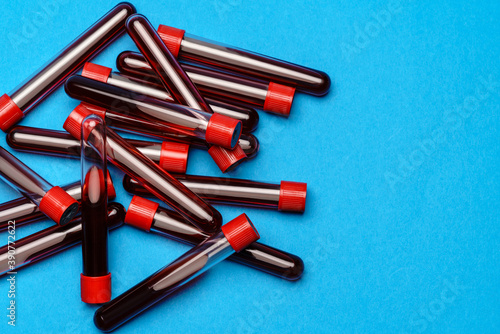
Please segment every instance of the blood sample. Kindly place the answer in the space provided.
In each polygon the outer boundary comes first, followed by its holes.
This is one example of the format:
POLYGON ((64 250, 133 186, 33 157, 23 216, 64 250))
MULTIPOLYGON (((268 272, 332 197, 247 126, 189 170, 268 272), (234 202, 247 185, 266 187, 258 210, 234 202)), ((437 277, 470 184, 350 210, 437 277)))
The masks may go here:
MULTIPOLYGON (((46 219, 46 215, 39 211, 39 207, 28 198, 26 197, 22 197, 0 204, 0 232, 8 229, 8 221, 15 221, 16 227, 46 219)), ((77 201, 81 201, 81 181, 79 181, 60 187, 77 201)), ((108 172, 108 183, 107 187, 108 195, 108 199, 111 200, 117 196, 110 176, 108 172)))
POLYGON ((210 114, 181 105, 163 101, 139 94, 98 81, 74 75, 65 82, 65 90, 70 97, 113 111, 152 120, 166 125, 169 131, 180 136, 195 137, 205 140, 209 143, 231 149, 237 145, 241 132, 241 122, 219 114, 210 114))
MULTIPOLYGON (((134 196, 128 209, 125 219, 125 223, 133 226, 148 232, 152 232, 189 245, 196 245, 207 239, 210 235, 201 231, 187 222, 178 214, 170 210, 161 207, 156 203, 138 196, 134 196)), ((257 242, 254 242, 245 249, 229 257, 230 260, 249 266, 278 277, 292 281, 299 279, 303 273, 304 267, 303 261, 297 256, 257 242)))
POLYGON ((108 229, 106 224, 107 214, 107 183, 105 178, 107 174, 106 129, 103 121, 98 115, 90 115, 83 120, 81 130, 81 161, 82 177, 81 181, 82 193, 81 205, 82 217, 82 246, 83 270, 80 276, 81 300, 86 303, 97 304, 108 302, 111 298, 111 274, 108 269, 108 229))
MULTIPOLYGON (((34 153, 64 157, 76 157, 80 158, 80 141, 76 139, 70 134, 64 131, 51 130, 20 126, 16 126, 10 130, 7 136, 7 142, 11 148, 25 152, 34 153)), ((167 141, 161 143, 138 140, 126 139, 128 143, 134 146, 143 154, 158 164, 162 168, 169 172, 182 173, 186 173, 189 148, 189 144, 167 141)), ((84 108, 81 105, 76 108, 84 108)))
MULTIPOLYGON (((121 170, 135 179, 158 198, 182 215, 186 219, 202 230, 210 233, 216 231, 220 228, 222 222, 222 218, 219 212, 200 198, 167 172, 162 169, 150 159, 145 156, 112 130, 106 127, 107 136, 106 145, 108 160, 121 170)), ((73 135, 75 131, 81 128, 81 123, 83 120, 80 115, 72 112, 64 125, 65 129, 73 135)), ((88 138, 89 143, 92 145, 93 136, 91 132, 88 138)))
MULTIPOLYGON (((82 72, 82 76, 103 82, 144 95, 153 97, 157 99, 169 102, 175 102, 171 95, 157 79, 145 80, 140 79, 133 76, 125 75, 116 72, 112 72, 111 68, 106 67, 88 62, 84 66, 82 72)), ((242 132, 250 132, 256 130, 259 119, 258 113, 254 109, 233 105, 215 100, 204 98, 214 112, 242 121, 242 132)))
POLYGON ((238 72, 251 77, 260 78, 274 82, 294 87, 301 92, 317 96, 322 96, 327 94, 330 87, 330 78, 326 73, 246 50, 226 45, 198 37, 188 34, 183 30, 163 25, 159 25, 158 33, 173 55, 180 60, 201 63, 207 66, 238 72))
POLYGON ((75 72, 87 61, 103 49, 123 32, 126 19, 135 12, 135 8, 129 3, 124 2, 117 5, 95 23, 78 37, 58 54, 46 65, 35 73, 24 83, 9 94, 4 94, 0 99, 0 128, 4 131, 6 131, 15 124, 36 106, 41 101, 61 85, 68 76, 75 72))
MULTIPOLYGON (((44 259, 82 242, 82 228, 81 217, 78 217, 65 226, 53 226, 21 239, 15 241, 15 254, 12 253, 12 248, 9 249, 8 245, 3 246, 0 250, 0 277, 10 271, 17 271, 26 266, 44 259), (15 258, 15 263, 10 263, 12 254, 15 258), (9 266, 13 264, 13 269, 9 266)), ((125 211, 122 205, 118 203, 110 203, 108 206, 107 219, 107 225, 109 229, 114 229, 122 225, 125 215, 125 211)))
MULTIPOLYGON (((205 98, 210 97, 217 99, 259 108, 265 111, 285 116, 289 116, 295 92, 295 88, 264 80, 244 77, 235 73, 220 72, 211 68, 206 68, 189 64, 180 63, 180 65, 205 98)), ((142 54, 129 51, 125 51, 120 54, 117 59, 117 67, 120 72, 139 78, 146 78, 154 83, 158 81, 158 77, 142 54)))
POLYGON ((65 225, 77 214, 79 206, 77 201, 61 188, 58 186, 53 186, 11 154, 2 147, 0 147, 0 176, 8 183, 28 198, 39 207, 40 211, 60 225, 65 225))
POLYGON ((99 308, 94 315, 94 322, 97 328, 104 331, 111 331, 165 298, 216 264, 227 258, 235 252, 239 252, 260 238, 259 235, 246 215, 242 214, 228 223, 222 226, 222 231, 211 236, 201 243, 190 250, 169 265, 161 269, 121 295, 99 308))
MULTIPOLYGON (((292 212, 304 212, 305 208, 307 188, 307 184, 300 182, 281 181, 281 184, 272 184, 232 178, 225 178, 204 176, 173 174, 174 177, 203 199, 212 204, 223 204, 274 209, 281 211, 292 212)), ((123 182, 124 189, 133 194, 145 197, 153 197, 150 193, 136 181, 125 175, 123 182)))

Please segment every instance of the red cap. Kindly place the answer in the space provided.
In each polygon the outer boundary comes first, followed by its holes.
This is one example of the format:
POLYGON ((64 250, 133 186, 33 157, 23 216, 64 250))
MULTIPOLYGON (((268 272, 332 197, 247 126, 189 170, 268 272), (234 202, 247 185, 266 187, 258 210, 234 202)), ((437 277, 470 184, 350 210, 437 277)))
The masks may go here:
POLYGON ((218 146, 212 146, 208 151, 212 158, 223 173, 224 173, 233 169, 247 158, 247 156, 243 150, 240 145, 236 145, 236 146, 233 150, 229 150, 218 146))
POLYGON ((77 139, 81 140, 81 125, 84 119, 91 114, 91 111, 87 109, 83 103, 80 103, 70 114, 63 125, 64 129, 77 139))
POLYGON ((159 166, 166 171, 176 173, 186 173, 188 157, 189 149, 189 144, 180 143, 174 142, 164 141, 161 146, 161 150, 160 157, 159 166))
POLYGON ((294 98, 295 88, 271 82, 270 81, 267 93, 263 108, 264 111, 266 111, 279 114, 283 116, 289 116, 292 103, 294 98))
POLYGON ((20 108, 19 108, 6 93, 0 97, 0 129, 5 132, 23 118, 24 115, 20 108))
POLYGON ((111 273, 106 274, 108 275, 95 277, 87 276, 81 274, 81 300, 86 303, 93 304, 100 304, 105 303, 111 300, 111 273))
POLYGON ((159 206, 159 204, 155 202, 142 198, 138 196, 134 196, 128 208, 124 221, 125 223, 147 231, 149 231, 153 222, 154 216, 159 206))
POLYGON ((108 170, 107 175, 107 188, 108 198, 112 200, 112 199, 116 198, 116 191, 114 187, 112 179, 108 170))
POLYGON ((82 72, 82 76, 88 78, 106 83, 112 70, 111 68, 103 66, 89 62, 85 62, 82 72))
POLYGON ((163 25, 160 25, 157 31, 163 42, 167 47, 172 54, 177 58, 180 48, 185 32, 185 30, 163 25))
POLYGON ((242 125, 241 121, 216 113, 214 113, 210 118, 207 127, 205 138, 207 142, 216 145, 231 149, 237 144, 241 134, 241 129, 242 125))
POLYGON ((259 234, 250 220, 246 214, 241 214, 241 215, 232 220, 221 227, 221 229, 229 243, 230 243, 233 249, 237 252, 242 250, 260 238, 259 234))
POLYGON ((278 210, 283 211, 300 212, 304 212, 305 208, 307 187, 307 183, 286 181, 281 181, 280 190, 280 194, 278 206, 278 210))
POLYGON ((78 201, 73 198, 65 191, 61 187, 55 186, 48 191, 42 198, 39 205, 39 209, 50 218, 60 225, 64 225, 70 222, 73 217, 75 216, 78 211, 79 206, 78 201))

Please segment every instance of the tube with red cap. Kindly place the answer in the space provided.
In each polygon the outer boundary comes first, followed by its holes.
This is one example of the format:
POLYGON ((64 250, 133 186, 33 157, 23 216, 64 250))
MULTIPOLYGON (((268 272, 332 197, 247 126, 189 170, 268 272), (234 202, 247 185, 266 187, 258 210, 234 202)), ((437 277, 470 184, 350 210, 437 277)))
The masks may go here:
POLYGON ((103 331, 110 331, 115 329, 126 322, 167 297, 210 268, 233 254, 241 251, 259 239, 259 234, 247 216, 243 214, 222 226, 222 231, 209 237, 204 241, 187 252, 169 265, 161 269, 121 295, 99 308, 94 315, 94 322, 97 328, 103 331))
MULTIPOLYGON (((147 200, 138 196, 134 196, 127 211, 125 219, 125 223, 146 231, 161 235, 187 244, 194 245, 201 243, 210 236, 185 221, 181 216, 174 212, 159 206, 158 203, 147 200)), ((300 278, 304 269, 304 262, 297 256, 263 244, 258 242, 254 242, 245 249, 229 257, 230 260, 246 265, 286 280, 294 281, 300 278)))
MULTIPOLYGON (((186 219, 202 230, 210 233, 216 231, 220 228, 222 222, 222 218, 219 212, 200 198, 167 172, 162 169, 155 163, 140 152, 112 130, 106 127, 106 145, 108 161, 138 181, 147 189, 158 198, 178 212, 186 219)), ((80 131, 83 118, 79 114, 71 113, 64 125, 65 129, 73 135, 78 137, 77 131, 80 131)), ((92 135, 92 130, 87 140, 92 146, 92 140, 97 137, 92 135)))
MULTIPOLYGON (((75 138, 70 134, 64 131, 51 130, 21 126, 16 126, 7 134, 7 142, 9 146, 17 150, 25 152, 64 157, 76 157, 80 158, 81 148, 79 138, 75 138)), ((169 141, 165 141, 161 143, 148 141, 126 139, 127 142, 135 147, 143 154, 155 162, 159 164, 161 168, 169 172, 178 173, 185 173, 187 168, 189 145, 187 144, 169 141)))
POLYGON ((108 229, 106 224, 107 216, 107 184, 105 176, 107 175, 106 132, 103 120, 98 115, 90 115, 83 120, 81 128, 81 161, 82 177, 81 181, 82 193, 81 205, 82 219, 82 248, 83 270, 80 276, 81 300, 86 303, 93 304, 99 304, 107 302, 111 299, 111 274, 108 269, 108 229))
MULTIPOLYGON (((133 76, 121 74, 116 72, 112 72, 111 68, 88 62, 84 65, 82 72, 82 76, 135 92, 144 95, 153 97, 157 99, 169 102, 175 102, 171 95, 157 79, 154 73, 155 78, 148 80, 141 79, 133 76)), ((259 119, 258 113, 254 109, 233 105, 215 100, 204 98, 214 112, 242 121, 242 132, 248 132, 254 131, 257 127, 259 119)))
POLYGON ((39 207, 40 211, 60 225, 65 225, 77 214, 79 207, 78 202, 62 189, 58 186, 53 186, 11 154, 2 147, 0 147, 0 176, 8 183, 28 198, 39 207))
MULTIPOLYGON (((17 271, 22 268, 51 256, 82 242, 82 228, 81 217, 78 217, 65 226, 53 226, 21 239, 15 241, 15 254, 12 254, 13 250, 6 245, 0 248, 0 277, 10 271, 17 271), (11 268, 12 262, 8 262, 13 260, 14 264, 11 268), (12 257, 14 255, 14 262, 12 257)), ((114 229, 122 225, 125 215, 125 211, 122 205, 118 203, 111 203, 108 205, 107 218, 107 225, 110 230, 114 229)))
MULTIPOLYGON (((27 197, 22 197, 0 204, 0 232, 8 229, 8 221, 15 221, 17 227, 46 219, 46 215, 39 211, 39 207, 27 197)), ((60 187, 77 201, 81 201, 81 181, 79 181, 60 187)), ((108 183, 107 187, 108 195, 108 199, 112 200, 117 196, 110 176, 108 172, 108 183)))
MULTIPOLYGON (((194 65, 181 63, 181 66, 189 77, 205 98, 210 97, 216 99, 258 108, 268 112, 274 113, 283 116, 289 116, 295 92, 295 88, 272 82, 253 78, 245 77, 235 73, 222 72, 211 68, 207 68, 194 65)), ((124 51, 117 57, 117 67, 120 72, 138 78, 147 78, 154 83, 159 80, 149 64, 142 54, 129 51, 124 51)))
POLYGON ((330 78, 326 73, 267 56, 256 53, 235 47, 229 46, 188 34, 183 30, 164 25, 160 25, 158 29, 158 33, 173 55, 179 60, 200 63, 204 65, 233 71, 256 78, 260 78, 292 87, 296 87, 297 91, 317 96, 322 96, 328 93, 330 86, 330 78))
MULTIPOLYGON (((286 212, 304 212, 305 208, 307 189, 307 184, 300 182, 283 181, 279 184, 264 183, 241 179, 191 175, 181 175, 175 174, 174 177, 206 201, 212 204, 225 204, 274 209, 286 212)), ((135 195, 146 197, 153 197, 150 193, 136 181, 125 175, 123 182, 125 190, 135 195)))
POLYGON ((39 70, 30 78, 9 94, 5 94, 0 97, 0 129, 6 132, 11 127, 19 121, 39 103, 61 85, 68 76, 75 72, 88 60, 103 49, 123 32, 126 19, 135 12, 134 6, 129 3, 124 2, 117 5, 95 23, 78 37, 58 54, 49 63, 39 70))

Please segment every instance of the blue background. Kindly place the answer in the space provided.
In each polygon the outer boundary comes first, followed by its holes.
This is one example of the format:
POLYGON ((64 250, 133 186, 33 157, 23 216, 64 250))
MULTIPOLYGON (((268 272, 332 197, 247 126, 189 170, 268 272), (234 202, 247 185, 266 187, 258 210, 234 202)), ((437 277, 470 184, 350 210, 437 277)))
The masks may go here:
MULTIPOLYGON (((258 156, 227 176, 274 182, 285 180, 308 182, 307 213, 300 215, 261 210, 218 206, 226 221, 245 211, 259 228, 263 242, 303 257, 307 271, 299 282, 288 282, 235 263, 222 262, 188 289, 122 327, 119 332, 212 332, 231 333, 290 332, 489 333, 500 332, 499 185, 500 3, 496 1, 417 1, 394 3, 387 1, 317 1, 313 2, 220 0, 201 2, 135 0, 133 5, 156 26, 161 23, 185 29, 190 33, 248 49, 328 72, 336 87, 323 99, 297 93, 289 119, 263 113, 256 134, 262 146, 258 156)), ((3 6, 0 24, 0 92, 9 92, 112 7, 115 1, 14 0, 3 6)), ((20 271, 17 276, 17 328, 7 326, 8 284, 2 277, 0 285, 0 332, 97 332, 91 320, 96 308, 82 303, 79 296, 80 246, 20 271)), ((187 246, 125 226, 110 234, 110 265, 114 297, 188 250, 187 246)), ((59 89, 24 119, 20 124, 61 130, 66 116, 78 104, 59 89)), ((65 184, 79 179, 79 161, 14 152, 17 156, 54 184, 65 184)), ((222 175, 205 151, 191 150, 189 174, 222 175)), ((113 67, 119 51, 136 49, 132 41, 125 35, 94 59, 97 63, 113 67)), ((118 191, 118 201, 128 206, 131 198, 121 187, 122 172, 111 169, 118 191)), ((17 239, 53 225, 49 221, 17 229, 17 239)), ((1 182, 0 203, 20 196, 1 182)), ((1 233, 0 244, 7 244, 7 234, 1 233)), ((6 146, 3 134, 0 145, 6 146)))

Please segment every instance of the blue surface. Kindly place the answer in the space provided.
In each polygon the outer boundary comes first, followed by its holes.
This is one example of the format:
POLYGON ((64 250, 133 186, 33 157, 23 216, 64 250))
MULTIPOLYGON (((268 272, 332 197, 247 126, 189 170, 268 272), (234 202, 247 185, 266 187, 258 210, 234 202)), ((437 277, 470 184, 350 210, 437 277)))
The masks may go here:
MULTIPOLYGON (((208 332, 237 333, 345 332, 374 333, 455 333, 459 332, 500 333, 500 289, 499 246, 500 186, 499 181, 500 5, 499 1, 416 1, 396 3, 385 1, 314 2, 217 0, 198 3, 134 0, 137 11, 147 16, 155 26, 162 23, 186 29, 190 33, 260 52, 328 72, 336 87, 325 99, 297 94, 289 120, 263 113, 256 133, 262 145, 258 155, 229 176, 273 182, 284 180, 308 182, 307 206, 305 215, 286 214, 267 210, 218 207, 227 221, 244 211, 251 217, 261 234, 261 241, 303 257, 306 271, 302 279, 294 284, 235 263, 221 263, 191 287, 119 329, 119 333, 152 332, 193 333, 208 332)), ((112 1, 16 0, 3 7, 0 23, 0 92, 9 92, 116 3, 112 1)), ((8 285, 4 277, 0 282, 0 332, 97 332, 91 320, 96 308, 80 303, 81 249, 77 247, 18 272, 17 279, 17 319, 15 329, 7 325, 8 285)), ((187 246, 125 226, 111 234, 109 244, 114 297, 188 250, 187 246)), ((59 129, 76 102, 59 89, 22 121, 22 125, 59 129)), ((54 184, 64 184, 79 179, 79 161, 26 154, 14 153, 54 184)), ((188 171, 193 174, 221 175, 205 151, 192 150, 188 171)), ((125 35, 96 58, 95 62, 112 67, 120 50, 135 49, 133 42, 125 35)), ((128 207, 131 197, 119 186, 123 174, 112 168, 112 174, 118 189, 118 201, 128 207)), ((18 239, 52 225, 46 221, 17 229, 18 239)), ((18 197, 17 193, 1 182, 0 203, 18 197)), ((7 234, 1 233, 0 244, 7 244, 7 234)), ((7 146, 2 135, 0 145, 7 146)))

